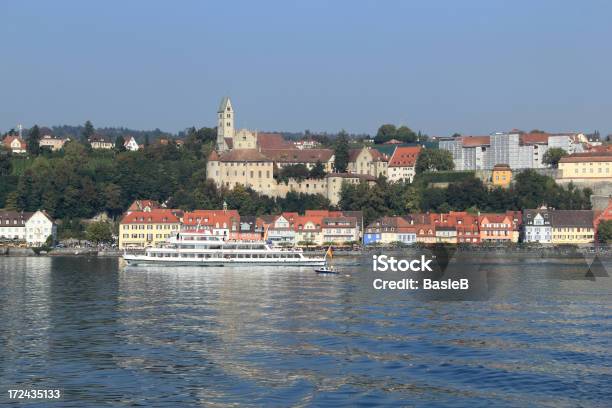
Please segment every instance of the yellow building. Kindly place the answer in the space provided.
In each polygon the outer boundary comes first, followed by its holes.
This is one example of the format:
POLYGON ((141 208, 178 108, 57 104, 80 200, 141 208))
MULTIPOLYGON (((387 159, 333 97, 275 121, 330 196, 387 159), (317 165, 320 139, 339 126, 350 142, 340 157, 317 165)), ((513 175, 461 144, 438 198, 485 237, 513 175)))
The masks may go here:
POLYGON ((551 212, 552 240, 552 244, 588 244, 594 242, 595 231, 594 224, 594 212, 590 210, 555 210, 551 212))
POLYGON ((150 211, 136 211, 126 214, 121 221, 119 229, 119 249, 132 248, 144 248, 154 246, 165 241, 173 235, 179 232, 180 226, 180 221, 176 214, 171 210, 167 209, 153 209, 150 211))
POLYGON ((565 180, 578 180, 608 181, 612 180, 612 152, 588 152, 586 153, 577 153, 561 158, 558 167, 559 171, 558 178, 565 180))
POLYGON ((493 169, 492 174, 492 185, 507 188, 510 186, 512 179, 512 171, 510 167, 506 164, 496 164, 493 169))

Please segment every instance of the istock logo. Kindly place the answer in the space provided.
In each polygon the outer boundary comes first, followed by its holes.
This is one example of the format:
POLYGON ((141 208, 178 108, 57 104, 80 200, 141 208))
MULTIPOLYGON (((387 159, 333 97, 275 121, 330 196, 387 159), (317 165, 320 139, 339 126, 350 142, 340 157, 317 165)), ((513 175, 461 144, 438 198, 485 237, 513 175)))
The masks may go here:
POLYGON ((429 266, 433 259, 426 259, 425 255, 421 255, 421 259, 414 259, 410 260, 402 259, 397 260, 394 256, 389 257, 386 255, 373 255, 373 271, 384 272, 388 271, 397 272, 399 271, 404 272, 408 271, 419 272, 426 272, 424 271, 433 272, 432 268, 429 266))

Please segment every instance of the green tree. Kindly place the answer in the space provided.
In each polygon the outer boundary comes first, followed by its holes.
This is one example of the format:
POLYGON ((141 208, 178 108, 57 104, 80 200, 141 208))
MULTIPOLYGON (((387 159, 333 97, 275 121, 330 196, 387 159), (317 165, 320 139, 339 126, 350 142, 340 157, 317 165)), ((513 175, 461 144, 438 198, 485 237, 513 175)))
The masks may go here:
POLYGON ((11 151, 3 146, 5 145, 0 145, 0 176, 7 176, 11 174, 12 168, 11 151))
POLYGON ((326 173, 323 165, 321 161, 317 161, 315 165, 310 171, 309 177, 312 178, 317 179, 321 179, 325 177, 326 173))
POLYGON ((396 126, 392 124, 384 124, 380 126, 374 139, 376 144, 384 143, 396 137, 397 130, 396 126))
POLYGON ((349 145, 348 134, 343 130, 339 133, 335 143, 334 153, 335 157, 335 162, 334 164, 336 172, 341 173, 346 172, 348 166, 349 160, 349 145))
POLYGON ((124 137, 120 135, 121 136, 116 137, 114 145, 114 149, 118 152, 122 152, 126 151, 125 144, 125 139, 124 137))
POLYGON ((420 174, 426 171, 446 171, 454 169, 454 163, 452 155, 449 151, 440 149, 423 149, 420 153, 415 166, 415 173, 420 174))
POLYGON ((558 164, 562 157, 568 156, 568 152, 561 148, 549 148, 545 153, 543 157, 542 162, 554 168, 558 168, 558 164))
POLYGON ((89 144, 89 140, 94 134, 95 130, 93 125, 91 121, 87 120, 84 125, 84 127, 81 134, 81 141, 84 145, 88 146, 89 144))
POLYGON ((604 243, 608 243, 612 242, 612 220, 604 220, 599 223, 597 229, 597 236, 598 242, 604 243))
POLYGON ((38 125, 34 125, 30 130, 26 141, 28 153, 36 157, 40 152, 40 141, 41 137, 40 132, 38 125))
POLYGON ((405 126, 400 126, 397 130, 395 136, 395 138, 403 142, 411 143, 416 141, 417 139, 417 134, 414 133, 409 127, 405 126))
POLYGON ((100 221, 98 222, 93 222, 88 225, 86 229, 86 236, 88 240, 93 242, 97 244, 102 243, 108 243, 112 242, 113 238, 112 233, 112 225, 108 222, 100 221))

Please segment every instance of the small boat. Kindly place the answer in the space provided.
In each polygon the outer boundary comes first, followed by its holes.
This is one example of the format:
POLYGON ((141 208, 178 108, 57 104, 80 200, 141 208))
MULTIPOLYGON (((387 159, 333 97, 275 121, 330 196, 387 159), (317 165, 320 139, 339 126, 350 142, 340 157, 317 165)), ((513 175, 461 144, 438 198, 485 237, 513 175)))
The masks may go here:
POLYGON ((315 269, 315 272, 321 274, 339 274, 339 271, 336 270, 333 265, 328 265, 327 260, 327 256, 328 256, 333 259, 333 253, 331 245, 326 252, 324 259, 325 262, 324 265, 315 269))
POLYGON ((321 274, 339 274, 339 271, 335 270, 333 266, 329 267, 326 265, 315 269, 315 272, 321 274))

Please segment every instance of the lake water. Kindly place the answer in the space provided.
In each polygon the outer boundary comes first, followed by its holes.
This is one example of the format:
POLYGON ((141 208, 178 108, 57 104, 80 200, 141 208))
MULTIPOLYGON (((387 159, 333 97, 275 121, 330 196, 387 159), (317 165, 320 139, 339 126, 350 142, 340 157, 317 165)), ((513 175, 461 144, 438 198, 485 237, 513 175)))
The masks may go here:
POLYGON ((61 388, 62 401, 45 401, 39 406, 224 406, 228 405, 279 406, 518 406, 583 407, 610 406, 612 399, 612 277, 585 277, 585 263, 565 260, 484 258, 481 262, 489 283, 487 297, 477 301, 441 301, 411 293, 392 294, 372 290, 371 265, 356 266, 357 259, 339 260, 343 276, 317 276, 311 268, 286 269, 210 268, 124 268, 117 259, 75 258, 0 258, 0 405, 7 402, 8 388, 61 388))

